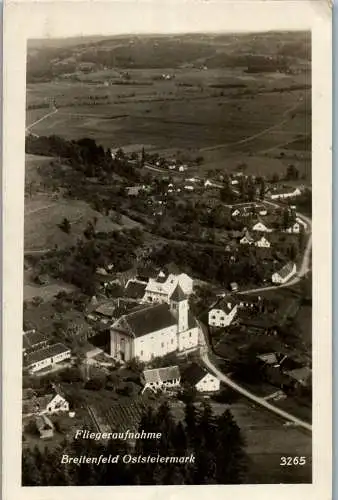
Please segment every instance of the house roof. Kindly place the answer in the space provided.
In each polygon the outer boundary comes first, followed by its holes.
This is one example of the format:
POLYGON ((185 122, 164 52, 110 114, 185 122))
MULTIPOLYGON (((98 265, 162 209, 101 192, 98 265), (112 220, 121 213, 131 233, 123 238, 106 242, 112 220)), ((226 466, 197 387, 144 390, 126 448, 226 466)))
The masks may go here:
POLYGON ((278 273, 281 278, 286 278, 293 270, 294 264, 293 262, 289 262, 281 268, 278 272, 278 273))
POLYGON ((175 289, 170 297, 170 300, 177 302, 182 301, 187 299, 187 297, 178 283, 175 289))
POLYGON ((165 328, 176 325, 177 321, 171 312, 168 304, 166 303, 149 306, 138 311, 132 312, 122 317, 122 322, 120 326, 130 332, 135 337, 140 337, 165 328))
POLYGON ((70 351, 70 349, 61 343, 57 343, 38 350, 24 357, 24 365, 28 366, 48 358, 70 351))
POLYGON ((307 381, 311 375, 312 372, 310 368, 306 366, 303 367, 294 369, 294 370, 289 371, 285 372, 288 376, 301 383, 303 383, 307 381))
POLYGON ((95 312, 104 316, 106 316, 112 318, 114 314, 114 312, 116 308, 115 304, 113 302, 109 301, 101 304, 95 309, 95 312))
POLYGON ((45 415, 40 415, 35 418, 37 428, 39 431, 40 432, 44 430, 51 429, 55 428, 54 427, 50 419, 45 415))
POLYGON ((179 367, 175 365, 176 366, 171 366, 152 369, 144 370, 143 374, 144 378, 146 384, 149 383, 167 382, 168 381, 180 378, 180 374, 179 367))
POLYGON ((261 354, 257 355, 257 358, 267 364, 275 364, 278 362, 278 358, 276 353, 263 353, 265 354, 261 354))
POLYGON ((186 368, 182 374, 182 379, 186 382, 187 382, 192 385, 196 385, 208 372, 205 368, 196 363, 192 363, 186 368))
POLYGON ((41 333, 34 330, 29 330, 31 331, 24 332, 23 339, 23 347, 26 349, 32 348, 43 342, 47 342, 48 338, 44 335, 41 333))
POLYGON ((146 285, 144 282, 142 282, 135 280, 129 280, 125 288, 125 293, 126 297, 133 299, 140 299, 144 296, 146 285))

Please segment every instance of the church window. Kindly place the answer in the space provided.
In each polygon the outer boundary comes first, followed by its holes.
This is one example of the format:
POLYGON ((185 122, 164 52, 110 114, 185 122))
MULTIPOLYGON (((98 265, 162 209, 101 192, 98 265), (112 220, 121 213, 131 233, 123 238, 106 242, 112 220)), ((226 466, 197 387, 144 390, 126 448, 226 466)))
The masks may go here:
POLYGON ((161 343, 161 348, 164 348, 164 342, 161 343))
POLYGON ((189 332, 189 337, 193 336, 192 335, 192 332, 189 332))
POLYGON ((143 354, 143 350, 141 350, 140 353, 141 357, 143 354))
POLYGON ((173 344, 173 339, 171 339, 171 344, 173 344))

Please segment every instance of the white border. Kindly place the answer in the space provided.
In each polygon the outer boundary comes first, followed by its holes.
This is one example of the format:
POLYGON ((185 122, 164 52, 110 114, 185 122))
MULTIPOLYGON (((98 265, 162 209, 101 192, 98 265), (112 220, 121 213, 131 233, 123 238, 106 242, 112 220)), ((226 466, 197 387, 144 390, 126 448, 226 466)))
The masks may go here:
POLYGON ((3 226, 3 436, 3 491, 5 499, 55 499, 64 496, 71 498, 107 498, 111 495, 123 497, 127 500, 135 496, 146 499, 161 496, 178 499, 193 496, 212 494, 216 498, 236 495, 239 499, 262 500, 269 499, 325 500, 331 498, 331 474, 332 442, 331 425, 332 391, 331 276, 332 272, 331 239, 332 226, 331 205, 331 92, 331 12, 326 1, 225 1, 163 0, 100 1, 32 2, 27 0, 21 3, 7 2, 4 9, 3 164, 4 207, 3 226), (26 44, 28 38, 57 37, 98 34, 195 32, 293 30, 312 30, 313 58, 312 74, 313 78, 313 285, 314 290, 313 311, 313 368, 314 374, 313 449, 314 479, 312 485, 265 485, 166 487, 118 487, 112 491, 112 487, 67 487, 21 488, 21 344, 22 336, 24 191, 25 85, 26 44))

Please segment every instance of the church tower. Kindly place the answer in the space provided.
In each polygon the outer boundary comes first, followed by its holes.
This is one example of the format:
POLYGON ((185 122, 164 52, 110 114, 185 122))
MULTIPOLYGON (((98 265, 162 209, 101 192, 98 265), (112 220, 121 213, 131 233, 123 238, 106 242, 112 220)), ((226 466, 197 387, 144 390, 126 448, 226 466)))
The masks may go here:
POLYGON ((187 331, 189 327, 188 324, 188 314, 189 308, 188 299, 179 284, 178 284, 170 297, 170 307, 171 311, 177 319, 178 323, 178 333, 181 333, 187 331))

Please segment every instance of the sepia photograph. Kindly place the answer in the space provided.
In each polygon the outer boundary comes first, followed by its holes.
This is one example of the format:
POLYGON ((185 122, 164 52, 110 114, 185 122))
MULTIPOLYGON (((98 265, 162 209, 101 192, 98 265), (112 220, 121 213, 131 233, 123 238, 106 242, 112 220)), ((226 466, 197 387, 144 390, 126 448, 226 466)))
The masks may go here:
POLYGON ((22 485, 73 485, 311 483, 312 343, 311 227, 312 209, 311 164, 311 32, 267 32, 257 33, 152 35, 36 40, 28 40, 27 57, 24 284, 23 322, 22 485), (112 475, 110 460, 117 459, 112 475))
POLYGON ((330 500, 332 441, 331 208, 331 136, 330 11, 322 2, 266 1, 235 2, 138 2, 30 2, 7 5, 4 39, 4 131, 3 322, 4 496, 10 500, 104 499, 112 496, 139 500, 214 496, 215 500, 228 494, 243 499, 330 500))

